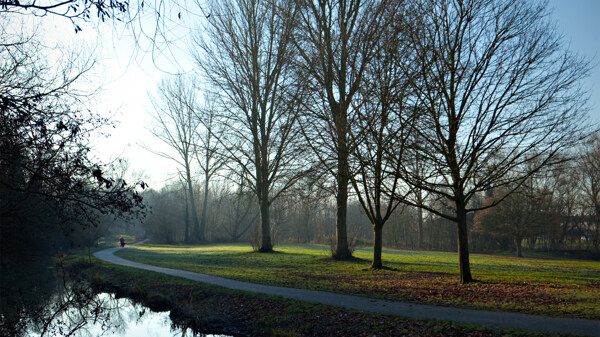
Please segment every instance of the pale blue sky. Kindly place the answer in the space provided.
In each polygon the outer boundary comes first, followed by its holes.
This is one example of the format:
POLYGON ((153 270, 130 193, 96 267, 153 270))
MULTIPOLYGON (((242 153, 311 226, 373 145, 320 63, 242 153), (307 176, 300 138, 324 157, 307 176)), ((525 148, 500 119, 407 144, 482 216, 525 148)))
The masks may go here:
POLYGON ((600 0, 550 0, 549 3, 550 8, 554 8, 553 16, 557 23, 559 28, 564 32, 566 41, 570 41, 571 50, 593 59, 593 67, 590 78, 584 83, 591 88, 590 108, 590 112, 595 122, 600 122, 600 0))

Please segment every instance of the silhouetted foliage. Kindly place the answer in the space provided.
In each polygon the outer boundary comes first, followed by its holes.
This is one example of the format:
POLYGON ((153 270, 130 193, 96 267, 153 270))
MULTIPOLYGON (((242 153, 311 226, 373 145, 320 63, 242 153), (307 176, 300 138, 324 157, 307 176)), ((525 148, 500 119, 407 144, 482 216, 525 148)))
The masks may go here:
POLYGON ((260 237, 259 252, 273 252, 271 237, 270 206, 281 194, 286 192, 306 171, 303 160, 304 146, 297 127, 297 117, 301 109, 302 93, 293 74, 292 62, 293 52, 292 38, 295 17, 298 11, 296 4, 290 1, 239 0, 226 2, 210 1, 208 6, 212 14, 195 40, 195 59, 214 95, 222 114, 222 120, 227 126, 227 137, 223 137, 222 143, 231 169, 239 169, 243 171, 242 177, 249 180, 247 186, 255 193, 260 211, 260 237))
POLYGON ((62 17, 71 21, 76 33, 82 30, 79 24, 82 21, 90 21, 96 18, 104 22, 107 19, 113 18, 119 20, 121 16, 129 10, 129 1, 113 0, 66 0, 44 1, 42 2, 34 0, 0 0, 0 14, 4 15, 9 13, 30 14, 39 17, 51 15, 62 17))
POLYGON ((146 186, 143 182, 129 184, 119 177, 112 177, 111 167, 91 160, 88 138, 110 121, 86 110, 84 104, 85 92, 78 87, 78 80, 93 66, 93 62, 72 59, 64 61, 61 68, 48 63, 43 46, 32 36, 27 37, 8 33, 5 26, 1 26, 0 35, 3 39, 0 52, 0 215, 2 250, 21 244, 29 238, 47 239, 57 234, 69 235, 79 229, 98 225, 101 216, 125 217, 139 215, 143 208, 142 199, 137 190, 146 186))

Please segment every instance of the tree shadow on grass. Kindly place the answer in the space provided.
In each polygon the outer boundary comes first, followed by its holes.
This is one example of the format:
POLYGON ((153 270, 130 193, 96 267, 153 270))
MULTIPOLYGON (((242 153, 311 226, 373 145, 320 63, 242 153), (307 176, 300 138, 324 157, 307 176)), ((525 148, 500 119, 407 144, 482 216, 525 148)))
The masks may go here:
POLYGON ((365 263, 370 263, 371 261, 366 259, 360 258, 353 256, 351 258, 342 260, 336 259, 329 255, 329 256, 323 258, 320 260, 327 262, 346 262, 365 263))
POLYGON ((361 269, 361 271, 387 271, 400 272, 404 272, 404 270, 397 268, 386 266, 384 266, 380 268, 370 268, 372 267, 361 269))
POLYGON ((253 254, 289 254, 284 252, 276 250, 264 251, 259 251, 261 250, 255 251, 254 250, 248 253, 253 254))

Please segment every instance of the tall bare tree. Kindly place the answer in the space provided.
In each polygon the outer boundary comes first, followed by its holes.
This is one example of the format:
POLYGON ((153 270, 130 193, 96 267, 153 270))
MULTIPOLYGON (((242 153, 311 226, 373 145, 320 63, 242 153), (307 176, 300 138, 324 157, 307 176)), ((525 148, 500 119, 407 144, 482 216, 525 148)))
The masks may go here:
POLYGON ((416 189, 421 189, 451 201, 451 211, 420 205, 427 210, 457 223, 460 274, 461 284, 473 281, 470 269, 467 218, 467 213, 499 203, 532 174, 563 159, 558 154, 581 139, 586 132, 584 99, 578 83, 588 73, 588 63, 566 50, 554 25, 548 21, 548 10, 545 2, 517 2, 506 0, 477 0, 453 1, 428 0, 413 3, 414 22, 409 26, 408 39, 417 56, 405 65, 412 77, 424 113, 418 130, 421 143, 413 149, 414 155, 426 161, 428 169, 424 175, 405 167, 405 180, 416 189), (508 189, 490 205, 483 206, 469 203, 476 194, 490 189, 509 185, 514 187, 508 189))
POLYGON ((195 147, 198 142, 198 129, 201 123, 197 116, 197 93, 192 79, 183 75, 178 75, 174 77, 163 79, 159 85, 156 98, 151 96, 151 101, 154 108, 154 115, 155 127, 149 131, 160 140, 172 149, 176 154, 152 151, 177 163, 182 172, 182 176, 187 186, 194 236, 196 240, 200 242, 204 241, 204 228, 200 226, 196 205, 196 196, 194 190, 192 174, 192 167, 195 155, 195 147))
POLYGON ((335 179, 337 211, 336 216, 336 245, 334 257, 340 259, 346 259, 352 256, 348 246, 347 227, 348 190, 350 178, 348 159, 351 149, 348 143, 348 136, 351 128, 349 116, 352 112, 351 105, 360 87, 366 67, 374 56, 381 32, 383 9, 388 1, 332 0, 296 0, 300 8, 297 33, 293 39, 300 56, 298 67, 299 76, 305 79, 308 84, 306 90, 312 94, 312 99, 304 113, 307 118, 302 123, 304 132, 316 155, 335 179))
POLYGON ((296 124, 299 107, 296 80, 291 73, 292 46, 291 41, 297 4, 283 0, 237 0, 225 2, 212 0, 208 4, 211 15, 195 41, 197 49, 196 60, 214 91, 214 96, 221 102, 228 131, 224 144, 231 161, 244 170, 257 197, 260 211, 261 235, 259 251, 268 252, 273 250, 269 212, 271 203, 298 179, 302 156, 296 124))
POLYGON ((194 153, 199 167, 203 177, 203 183, 204 187, 203 196, 202 211, 200 219, 200 228, 206 228, 207 222, 210 181, 219 171, 225 164, 226 157, 222 153, 220 145, 225 130, 222 125, 218 123, 217 111, 214 103, 208 95, 204 100, 204 106, 200 108, 196 111, 196 118, 198 119, 200 126, 197 130, 198 134, 196 138, 198 142, 195 146, 194 153))
POLYGON ((350 180, 359 201, 373 228, 374 237, 372 270, 383 268, 382 259, 383 227, 409 192, 400 179, 404 151, 412 137, 408 137, 413 130, 413 122, 416 116, 410 83, 403 74, 398 62, 406 62, 409 51, 405 48, 400 31, 404 23, 402 7, 390 4, 385 10, 386 14, 381 20, 385 22, 381 28, 383 32, 382 37, 376 47, 376 55, 367 66, 363 76, 364 82, 359 88, 351 108, 355 111, 349 134, 350 145, 354 150, 349 154, 350 180))

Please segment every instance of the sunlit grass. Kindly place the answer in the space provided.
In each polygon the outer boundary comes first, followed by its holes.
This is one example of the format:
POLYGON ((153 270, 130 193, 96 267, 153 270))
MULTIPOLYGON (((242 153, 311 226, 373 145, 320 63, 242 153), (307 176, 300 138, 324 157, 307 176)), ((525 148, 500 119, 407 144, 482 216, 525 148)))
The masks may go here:
POLYGON ((374 297, 432 304, 455 305, 466 307, 516 311, 570 317, 600 318, 600 262, 517 258, 475 254, 470 257, 473 276, 480 282, 463 286, 458 285, 457 253, 392 250, 384 250, 383 255, 385 270, 369 270, 372 254, 368 248, 358 249, 354 254, 357 259, 353 261, 333 261, 330 257, 329 247, 321 245, 281 245, 276 248, 277 253, 267 254, 253 253, 247 244, 219 244, 215 245, 188 246, 142 245, 121 251, 118 255, 133 260, 171 268, 187 270, 251 282, 292 287, 330 291, 374 297))
POLYGON ((457 323, 446 321, 414 319, 342 309, 327 305, 310 303, 278 297, 232 290, 163 274, 120 266, 101 261, 76 267, 71 259, 71 271, 78 270, 99 291, 117 292, 122 296, 132 298, 149 307, 153 305, 171 305, 177 310, 172 310, 171 317, 175 321, 180 319, 191 326, 199 326, 210 331, 211 325, 220 328, 227 326, 232 331, 239 331, 241 335, 312 336, 316 335, 331 336, 343 335, 370 336, 443 336, 530 336, 547 337, 560 336, 553 333, 499 328, 457 323))

